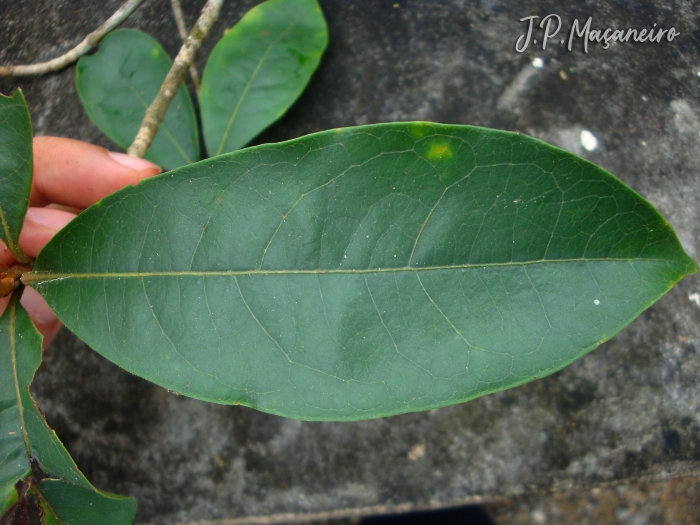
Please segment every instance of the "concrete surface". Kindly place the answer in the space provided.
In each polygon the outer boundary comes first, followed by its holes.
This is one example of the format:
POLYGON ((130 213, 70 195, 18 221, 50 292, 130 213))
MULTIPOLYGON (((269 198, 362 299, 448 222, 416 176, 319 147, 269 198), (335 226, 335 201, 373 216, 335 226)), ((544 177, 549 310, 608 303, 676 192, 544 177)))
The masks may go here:
MULTIPOLYGON (((123 372, 65 332, 47 351, 34 388, 40 406, 86 475, 99 487, 138 498, 137 523, 267 523, 418 508, 429 508, 640 478, 663 479, 700 474, 700 306, 689 298, 700 292, 700 277, 688 277, 611 341, 560 373, 527 385, 450 408, 366 422, 337 424, 290 421, 243 408, 211 405, 176 396, 123 372)), ((675 228, 690 256, 700 259, 700 9, 696 2, 678 0, 561 2, 528 0, 436 1, 320 0, 330 26, 330 46, 307 92, 281 121, 258 139, 262 142, 283 140, 326 128, 395 120, 424 120, 481 125, 524 132, 576 152, 616 174, 653 203, 675 228), (550 40, 546 50, 532 43, 523 54, 514 52, 516 40, 527 28, 522 16, 559 14, 566 39, 574 19, 582 24, 591 15, 593 28, 674 28, 681 34, 671 42, 591 45, 586 55, 578 38, 571 52, 550 40), (595 136, 598 148, 589 152, 581 141, 583 130, 595 136)), ((68 49, 111 14, 121 1, 56 0, 0 1, 0 63, 46 60, 68 49)), ((73 68, 41 78, 0 79, 0 93, 22 87, 29 102, 37 134, 68 136, 108 146, 109 142, 88 120, 75 93, 73 68)), ((174 56, 178 42, 168 0, 148 0, 125 25, 142 28, 157 37, 174 56)), ((216 39, 255 1, 226 2, 221 18, 199 57, 200 67, 216 39)), ((182 2, 190 25, 204 1, 182 2)))

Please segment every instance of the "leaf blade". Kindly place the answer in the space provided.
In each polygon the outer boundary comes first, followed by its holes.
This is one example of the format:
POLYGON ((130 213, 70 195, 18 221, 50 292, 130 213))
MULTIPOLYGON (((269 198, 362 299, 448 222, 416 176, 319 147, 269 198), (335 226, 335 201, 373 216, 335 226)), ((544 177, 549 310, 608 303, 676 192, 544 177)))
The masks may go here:
POLYGON ((241 148, 263 130, 283 115, 303 91, 317 67, 328 40, 328 33, 324 17, 316 0, 268 0, 250 10, 216 45, 209 58, 203 73, 200 98, 203 132, 207 149, 214 156, 241 148))
POLYGON ((39 489, 40 495, 48 505, 44 505, 45 511, 50 512, 60 523, 71 524, 94 524, 117 525, 130 524, 133 520, 136 508, 135 499, 111 494, 68 482, 63 479, 47 479, 40 484, 39 489))
POLYGON ((63 499, 63 495, 71 493, 80 494, 83 499, 93 504, 91 511, 113 515, 115 525, 132 523, 135 512, 135 500, 113 495, 96 490, 81 473, 55 434, 48 426, 31 397, 29 387, 42 358, 41 337, 25 311, 14 298, 0 320, 0 434, 0 488, 3 499, 0 503, 0 516, 17 503, 16 483, 22 479, 30 484, 30 491, 35 491, 50 503, 50 508, 59 509, 55 516, 62 523, 91 524, 90 514, 80 507, 80 501, 63 499), (31 464, 34 459, 44 473, 55 479, 43 480, 37 483, 31 464), (56 491, 55 486, 61 486, 64 494, 56 491))
MULTIPOLYGON (((136 135, 148 107, 153 100, 172 65, 172 61, 160 44, 147 34, 135 29, 120 29, 104 37, 97 54, 81 57, 76 68, 76 85, 80 99, 91 121, 114 142, 124 149, 128 148, 136 135)), ((192 102, 186 88, 182 85, 169 107, 159 130, 144 158, 168 169, 173 169, 196 161, 200 159, 198 130, 192 102)))
POLYGON ((697 265, 685 255, 672 229, 650 204, 608 173, 575 156, 521 135, 471 127, 409 123, 366 126, 320 133, 278 145, 259 146, 214 159, 126 190, 85 213, 43 251, 31 280, 66 324, 98 351, 121 366, 173 390, 209 401, 246 404, 272 413, 305 419, 358 419, 445 406, 549 374, 582 356, 622 328, 697 265), (112 239, 99 234, 99 230, 115 232, 112 239))
POLYGON ((0 239, 2 239, 18 261, 27 262, 27 258, 19 247, 19 235, 22 228, 30 197, 33 173, 33 163, 32 144, 33 134, 31 120, 26 103, 21 89, 17 89, 10 98, 0 94, 0 239))

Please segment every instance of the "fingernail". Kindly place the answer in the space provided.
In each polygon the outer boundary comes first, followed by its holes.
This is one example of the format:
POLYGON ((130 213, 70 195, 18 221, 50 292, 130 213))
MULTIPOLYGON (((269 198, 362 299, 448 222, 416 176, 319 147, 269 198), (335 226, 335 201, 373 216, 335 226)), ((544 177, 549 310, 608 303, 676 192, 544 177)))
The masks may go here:
POLYGON ((160 167, 151 162, 141 158, 133 157, 123 153, 107 151, 110 157, 117 162, 129 168, 134 169, 139 171, 148 169, 159 173, 163 170, 160 167))
POLYGON ((60 230, 76 217, 76 215, 65 211, 43 208, 29 207, 26 214, 26 219, 34 223, 56 231, 60 230))

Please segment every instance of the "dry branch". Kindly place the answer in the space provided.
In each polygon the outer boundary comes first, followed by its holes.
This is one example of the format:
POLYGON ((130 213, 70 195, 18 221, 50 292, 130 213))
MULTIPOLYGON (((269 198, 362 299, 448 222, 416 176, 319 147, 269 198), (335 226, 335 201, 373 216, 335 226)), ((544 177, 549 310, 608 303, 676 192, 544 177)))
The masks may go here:
MULTIPOLYGON (((188 34, 181 5, 179 0, 171 0, 171 3, 178 31, 183 42, 187 39, 188 34)), ((197 68, 193 62, 189 69, 190 75, 197 95, 199 95, 200 89, 200 80, 197 68)))
POLYGON ((197 52, 213 23, 218 17, 223 0, 208 0, 199 18, 184 43, 154 100, 148 108, 137 135, 127 152, 130 156, 143 157, 150 146, 157 132, 169 105, 176 94, 197 52))
POLYGON ((9 76, 38 75, 56 71, 61 69, 69 65, 85 54, 98 44, 102 38, 125 20, 144 0, 128 0, 103 24, 96 30, 86 36, 82 42, 72 49, 63 55, 46 62, 28 65, 18 65, 0 66, 0 76, 9 76))

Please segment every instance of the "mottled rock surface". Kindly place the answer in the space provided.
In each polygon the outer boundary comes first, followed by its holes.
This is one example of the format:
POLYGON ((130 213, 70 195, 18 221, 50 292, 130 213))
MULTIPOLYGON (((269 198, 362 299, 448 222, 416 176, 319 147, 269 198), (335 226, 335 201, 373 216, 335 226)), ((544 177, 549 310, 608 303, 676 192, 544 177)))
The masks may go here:
MULTIPOLYGON (((700 307, 689 298, 700 291, 700 276, 688 277, 611 341, 563 371, 519 388, 441 410, 357 423, 308 423, 282 419, 245 408, 212 405, 176 396, 122 371, 64 332, 47 351, 34 388, 40 406, 86 475, 100 488, 135 496, 139 500, 138 523, 242 523, 238 518, 287 514, 357 514, 372 506, 374 511, 433 507, 647 476, 665 478, 700 474, 700 307)), ((521 131, 570 150, 610 170, 656 205, 677 231, 689 255, 700 259, 700 8, 693 1, 508 2, 504 0, 411 2, 320 0, 330 26, 330 46, 306 93, 282 120, 259 138, 259 142, 280 141, 327 128, 396 120, 422 120, 479 125, 521 131), (572 52, 552 40, 543 52, 540 39, 523 53, 514 52, 516 39, 527 29, 520 17, 554 13, 562 17, 561 38, 567 38, 574 19, 593 17, 592 28, 675 28, 680 34, 672 42, 612 44, 607 50, 595 42, 585 54, 581 39, 575 39, 572 52), (585 129, 597 139, 597 148, 588 152, 580 138, 585 129)), ((122 1, 46 0, 15 2, 0 0, 0 63, 16 63, 49 59, 73 46, 111 14, 122 1)), ((42 78, 0 79, 0 93, 22 87, 28 100, 37 134, 60 135, 111 146, 88 120, 76 95, 73 68, 42 78)), ((179 44, 168 0, 149 0, 124 24, 151 32, 173 56, 179 44)), ((215 42, 255 1, 228 2, 200 56, 200 67, 215 42)), ((191 25, 203 1, 184 1, 187 19, 191 25)))

